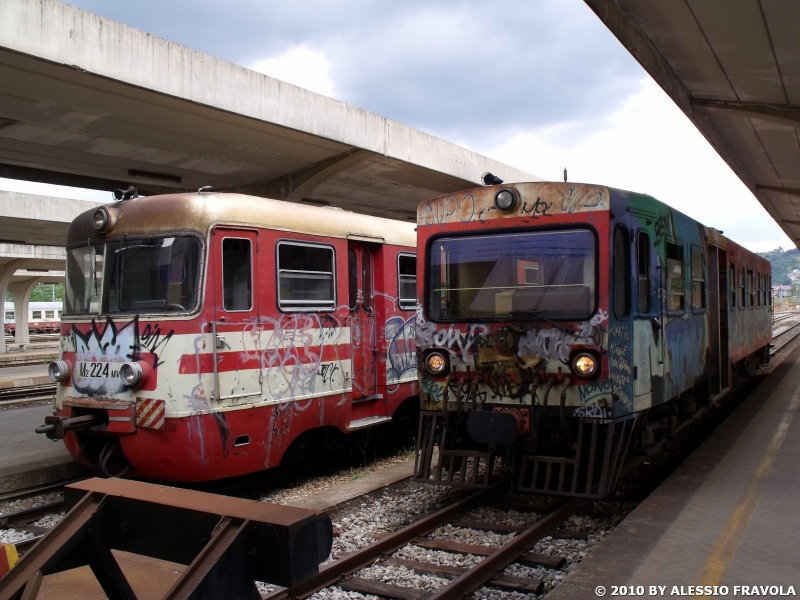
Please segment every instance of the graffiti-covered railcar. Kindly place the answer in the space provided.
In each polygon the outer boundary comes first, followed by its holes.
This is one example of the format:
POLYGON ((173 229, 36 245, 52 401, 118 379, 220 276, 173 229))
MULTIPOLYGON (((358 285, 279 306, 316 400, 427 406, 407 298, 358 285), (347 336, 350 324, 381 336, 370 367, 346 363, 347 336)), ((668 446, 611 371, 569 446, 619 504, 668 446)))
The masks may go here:
POLYGON ((599 498, 614 489, 622 464, 632 448, 646 453, 682 424, 729 392, 740 379, 767 358, 771 331, 770 264, 721 235, 651 197, 594 185, 559 183, 525 183, 479 188, 421 203, 418 213, 418 269, 426 275, 417 283, 420 302, 417 319, 421 409, 415 480, 478 487, 510 474, 518 489, 599 498))
POLYGON ((414 225, 337 210, 239 195, 203 192, 130 199, 82 214, 72 223, 68 236, 65 300, 61 331, 61 359, 50 366, 51 377, 59 382, 54 414, 39 431, 63 440, 76 460, 112 475, 132 467, 131 474, 160 480, 203 481, 248 473, 276 466, 299 437, 308 432, 347 433, 391 421, 403 405, 417 410, 414 335, 416 272, 414 225))

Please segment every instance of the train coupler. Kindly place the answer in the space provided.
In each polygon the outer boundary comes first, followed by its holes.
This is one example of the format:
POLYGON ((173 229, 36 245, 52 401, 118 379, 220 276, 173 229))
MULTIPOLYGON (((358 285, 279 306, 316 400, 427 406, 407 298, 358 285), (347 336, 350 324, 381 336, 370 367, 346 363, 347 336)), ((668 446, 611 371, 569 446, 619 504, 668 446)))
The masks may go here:
POLYGON ((49 416, 45 417, 45 423, 35 429, 35 433, 44 434, 51 440, 56 441, 64 438, 65 434, 69 431, 89 428, 90 427, 107 424, 107 416, 95 413, 73 417, 49 416))

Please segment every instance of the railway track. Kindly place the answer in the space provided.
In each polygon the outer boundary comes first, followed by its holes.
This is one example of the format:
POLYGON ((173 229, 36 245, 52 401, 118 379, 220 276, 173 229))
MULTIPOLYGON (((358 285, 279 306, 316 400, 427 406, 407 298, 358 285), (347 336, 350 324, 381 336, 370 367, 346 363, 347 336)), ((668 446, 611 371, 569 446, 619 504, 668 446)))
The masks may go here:
POLYGON ((566 561, 565 557, 529 552, 529 548, 548 535, 558 538, 581 539, 588 534, 582 532, 558 531, 558 527, 585 504, 585 499, 574 499, 563 502, 529 527, 511 526, 499 523, 461 519, 464 513, 491 500, 495 495, 506 491, 506 486, 495 486, 473 494, 394 532, 376 536, 375 542, 355 552, 338 554, 335 561, 322 568, 318 575, 293 588, 280 588, 265 596, 268 600, 278 600, 304 598, 324 589, 336 585, 343 590, 392 598, 415 600, 424 598, 430 600, 460 597, 486 585, 503 590, 537 594, 542 591, 543 582, 542 578, 505 575, 500 574, 506 567, 515 562, 530 567, 560 568, 566 561), (422 575, 432 575, 450 579, 450 583, 435 592, 389 584, 354 576, 362 568, 381 565, 404 568, 422 575), (471 568, 442 565, 389 556, 409 543, 427 549, 486 557, 471 568), (428 537, 437 530, 448 525, 452 527, 516 535, 500 547, 466 544, 428 537))
POLYGON ((8 388, 0 389, 0 405, 24 402, 30 402, 42 400, 53 400, 56 393, 56 383, 46 384, 30 386, 8 388))
POLYGON ((773 335, 770 351, 770 356, 773 356, 786 346, 795 340, 800 333, 800 323, 797 323, 786 328, 773 335))
POLYGON ((17 542, 15 544, 18 553, 22 555, 49 531, 50 527, 39 526, 34 523, 49 515, 62 512, 64 509, 64 499, 47 503, 5 514, 0 514, 0 530, 5 529, 11 529, 35 534, 31 537, 17 542))

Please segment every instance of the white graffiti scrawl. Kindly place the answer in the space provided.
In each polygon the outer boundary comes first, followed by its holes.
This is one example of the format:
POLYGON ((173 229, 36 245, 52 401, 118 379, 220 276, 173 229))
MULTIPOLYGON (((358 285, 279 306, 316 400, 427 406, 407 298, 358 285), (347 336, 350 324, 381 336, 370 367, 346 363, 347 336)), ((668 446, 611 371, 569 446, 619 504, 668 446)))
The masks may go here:
POLYGON ((119 369, 125 362, 142 360, 146 354, 154 370, 160 366, 159 356, 173 335, 173 329, 165 333, 158 324, 147 323, 142 327, 137 316, 128 322, 117 323, 109 316, 103 324, 99 324, 93 319, 87 333, 81 332, 76 325, 72 326, 68 335, 63 337, 61 341, 62 353, 75 353, 76 365, 73 374, 73 386, 78 392, 93 396, 107 396, 124 392, 126 389, 119 377, 119 369))

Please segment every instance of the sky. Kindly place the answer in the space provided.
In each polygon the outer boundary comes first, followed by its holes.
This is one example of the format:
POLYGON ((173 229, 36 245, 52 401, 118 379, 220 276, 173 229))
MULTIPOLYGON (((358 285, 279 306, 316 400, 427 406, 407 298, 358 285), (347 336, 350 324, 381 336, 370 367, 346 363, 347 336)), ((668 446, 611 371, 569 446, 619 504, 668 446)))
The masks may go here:
MULTIPOLYGON (((795 246, 683 114, 581 0, 466 0, 458 1, 296 0, 292 3, 262 0, 72 0, 68 3, 134 27, 410 125, 545 179, 561 180, 566 166, 570 181, 591 182, 649 194, 700 221, 724 231, 727 236, 755 252, 795 246)), ((0 180, 0 188, 107 201, 108 193, 0 180)))

